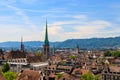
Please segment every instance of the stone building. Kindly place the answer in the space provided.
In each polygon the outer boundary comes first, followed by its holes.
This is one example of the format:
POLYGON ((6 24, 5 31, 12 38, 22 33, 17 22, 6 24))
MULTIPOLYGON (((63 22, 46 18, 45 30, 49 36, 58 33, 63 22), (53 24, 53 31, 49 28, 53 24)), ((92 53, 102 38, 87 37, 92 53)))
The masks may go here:
POLYGON ((116 66, 105 66, 105 68, 102 74, 102 80, 120 80, 120 67, 116 66))

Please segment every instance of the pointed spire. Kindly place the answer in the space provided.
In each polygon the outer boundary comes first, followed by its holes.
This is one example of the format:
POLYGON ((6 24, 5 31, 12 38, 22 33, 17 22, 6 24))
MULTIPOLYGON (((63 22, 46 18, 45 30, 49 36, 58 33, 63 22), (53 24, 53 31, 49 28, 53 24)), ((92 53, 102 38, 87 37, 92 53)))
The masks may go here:
POLYGON ((23 41, 23 37, 21 37, 21 47, 22 49, 23 41))
POLYGON ((23 37, 21 37, 21 46, 23 43, 23 37))
POLYGON ((45 34, 45 38, 44 45, 48 45, 49 46, 48 34, 47 23, 47 19, 46 21, 46 27, 45 34))
POLYGON ((24 46, 23 41, 23 37, 21 37, 21 51, 24 52, 24 46))

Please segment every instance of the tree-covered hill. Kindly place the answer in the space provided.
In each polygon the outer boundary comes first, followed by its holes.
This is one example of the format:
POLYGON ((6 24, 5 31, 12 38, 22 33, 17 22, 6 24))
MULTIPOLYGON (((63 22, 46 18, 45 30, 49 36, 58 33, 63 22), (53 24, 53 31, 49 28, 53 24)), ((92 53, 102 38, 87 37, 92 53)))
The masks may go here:
MULTIPOLYGON (((78 45, 79 45, 80 48, 90 49, 94 49, 109 48, 117 48, 115 47, 119 48, 120 46, 120 37, 114 37, 114 38, 112 37, 110 38, 97 38, 83 39, 69 39, 65 41, 61 42, 50 42, 50 46, 52 47, 54 46, 58 48, 75 48, 77 44, 78 45)), ((25 48, 29 50, 30 49, 38 48, 42 48, 44 42, 40 41, 26 41, 25 43, 24 41, 25 48)), ((4 42, 0 43, 0 46, 1 48, 10 49, 14 48, 19 49, 20 47, 20 42, 11 41, 13 42, 8 41, 10 42, 4 42)))

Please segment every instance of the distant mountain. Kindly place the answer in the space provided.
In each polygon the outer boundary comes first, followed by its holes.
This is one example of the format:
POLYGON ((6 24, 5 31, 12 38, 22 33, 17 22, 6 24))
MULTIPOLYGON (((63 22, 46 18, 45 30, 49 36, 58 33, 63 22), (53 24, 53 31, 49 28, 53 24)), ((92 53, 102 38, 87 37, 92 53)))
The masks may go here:
MULTIPOLYGON (((75 48, 77 44, 78 45, 80 46, 80 48, 90 49, 94 49, 109 48, 113 48, 120 47, 120 37, 114 37, 114 38, 112 37, 110 38, 97 38, 83 39, 69 39, 65 41, 61 42, 50 42, 50 46, 52 47, 54 46, 58 48, 75 48)), ((34 49, 39 50, 37 49, 42 48, 43 44, 43 42, 41 41, 26 41, 25 43, 24 41, 25 49, 29 50, 33 49, 32 50, 34 49)), ((19 49, 20 47, 20 42, 16 42, 12 41, 14 42, 6 42, 0 43, 0 47, 6 49, 10 49, 14 48, 15 49, 19 49)))
POLYGON ((83 39, 69 39, 65 41, 60 44, 56 45, 59 47, 69 47, 73 48, 77 46, 75 45, 78 45, 82 48, 91 49, 95 49, 108 48, 113 48, 120 47, 120 37, 113 37, 115 38, 112 37, 110 38, 97 38, 83 39))

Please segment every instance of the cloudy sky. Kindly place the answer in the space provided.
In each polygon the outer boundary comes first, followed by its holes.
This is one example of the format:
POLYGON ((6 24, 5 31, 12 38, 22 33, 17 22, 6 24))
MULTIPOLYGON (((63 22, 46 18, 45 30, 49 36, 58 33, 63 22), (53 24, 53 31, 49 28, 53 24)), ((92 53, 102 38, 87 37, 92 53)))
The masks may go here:
POLYGON ((9 41, 20 41, 20 37, 22 36, 24 37, 24 41, 31 41, 35 40, 36 41, 43 41, 44 39, 44 33, 46 21, 47 18, 48 24, 49 40, 52 41, 63 41, 67 39, 73 39, 80 38, 80 39, 84 38, 103 37, 111 37, 120 36, 120 1, 118 0, 0 0, 0 42, 9 41))

